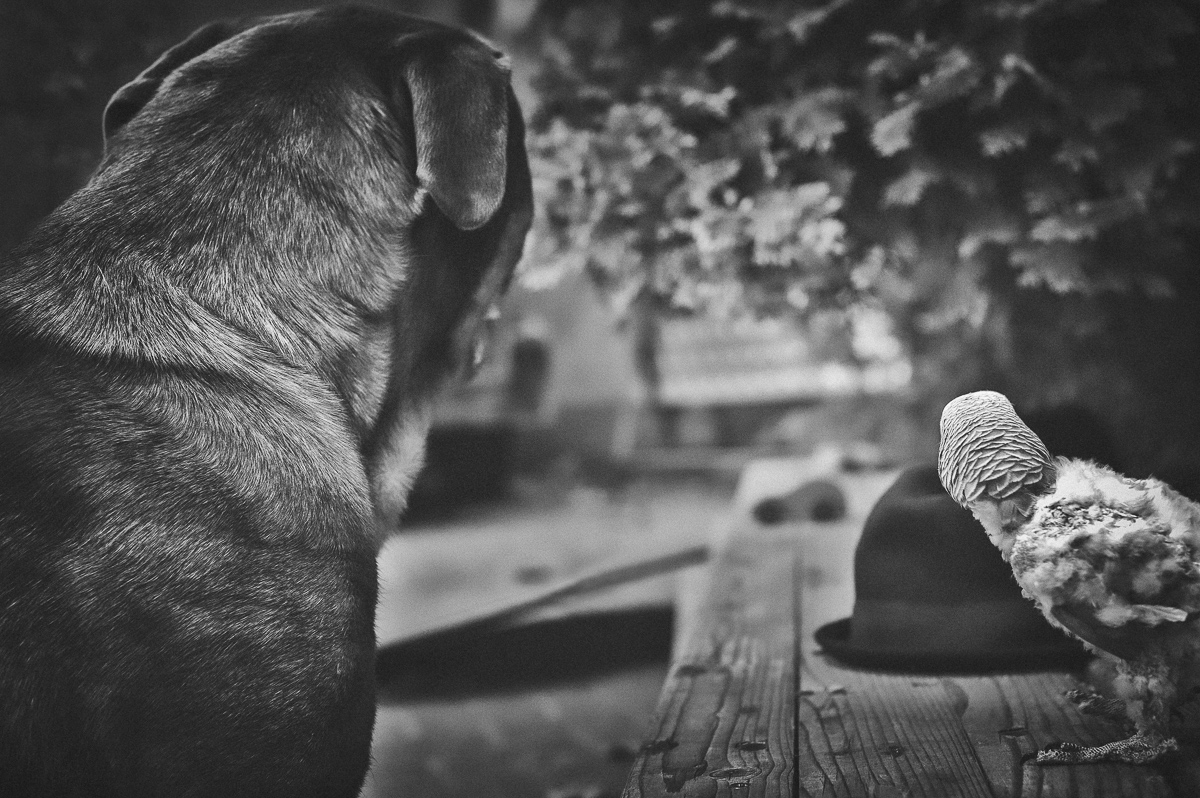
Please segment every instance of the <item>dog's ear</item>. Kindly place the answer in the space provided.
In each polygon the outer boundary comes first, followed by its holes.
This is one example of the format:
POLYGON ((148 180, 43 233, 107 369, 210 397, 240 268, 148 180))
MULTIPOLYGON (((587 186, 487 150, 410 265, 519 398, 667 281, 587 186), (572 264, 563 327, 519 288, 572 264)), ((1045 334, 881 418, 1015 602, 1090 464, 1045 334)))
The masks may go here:
POLYGON ((134 79, 117 90, 107 104, 103 116, 103 132, 106 141, 141 110, 154 95, 165 78, 180 66, 241 31, 245 27, 223 22, 215 22, 204 26, 192 33, 188 38, 165 51, 156 61, 134 79))
POLYGON ((485 224, 499 207, 505 193, 507 140, 509 133, 509 70, 487 47, 469 38, 447 42, 443 36, 416 34, 402 38, 396 45, 401 79, 411 101, 416 155, 416 175, 421 185, 427 189, 438 207, 460 230, 473 230, 485 224))

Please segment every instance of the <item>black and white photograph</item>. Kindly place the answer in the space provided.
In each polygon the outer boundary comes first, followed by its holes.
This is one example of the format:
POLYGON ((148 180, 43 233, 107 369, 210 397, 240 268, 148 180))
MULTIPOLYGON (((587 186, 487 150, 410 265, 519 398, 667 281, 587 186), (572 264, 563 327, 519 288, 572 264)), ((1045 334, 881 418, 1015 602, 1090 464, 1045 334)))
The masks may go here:
POLYGON ((1200 0, 0 0, 0 798, 1193 798, 1200 795, 1200 0))

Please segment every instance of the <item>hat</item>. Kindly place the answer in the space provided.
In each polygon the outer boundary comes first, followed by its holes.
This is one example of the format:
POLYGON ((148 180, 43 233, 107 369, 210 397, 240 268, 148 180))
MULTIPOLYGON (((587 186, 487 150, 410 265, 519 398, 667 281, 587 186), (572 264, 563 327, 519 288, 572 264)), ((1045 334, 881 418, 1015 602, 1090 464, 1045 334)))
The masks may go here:
POLYGON ((921 465, 905 469, 869 512, 854 557, 855 601, 852 616, 820 627, 814 636, 826 653, 848 665, 899 671, 976 672, 1080 667, 1088 660, 1083 646, 1050 625, 1021 591, 1009 567, 970 512, 959 506, 944 490, 934 465, 921 465))

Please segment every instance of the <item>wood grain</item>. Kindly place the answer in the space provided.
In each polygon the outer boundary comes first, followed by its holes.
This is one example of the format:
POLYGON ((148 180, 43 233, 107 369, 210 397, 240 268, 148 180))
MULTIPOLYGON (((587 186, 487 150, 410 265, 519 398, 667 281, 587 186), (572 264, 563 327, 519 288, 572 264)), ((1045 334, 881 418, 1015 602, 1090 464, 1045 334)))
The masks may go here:
POLYGON ((818 654, 812 634, 820 625, 850 614, 853 603, 852 569, 854 548, 864 518, 855 515, 833 525, 805 525, 797 531, 803 553, 799 626, 801 642, 799 725, 803 729, 798 756, 800 796, 944 796, 948 798, 991 798, 991 786, 971 740, 960 722, 959 696, 934 678, 882 674, 844 668, 818 654))
POLYGON ((705 577, 682 600, 691 606, 688 637, 678 645, 650 733, 640 752, 623 795, 627 798, 671 795, 690 796, 789 796, 794 782, 795 656, 794 615, 796 539, 792 530, 766 530, 747 523, 721 535, 705 577))
POLYGON ((1113 721, 1080 714, 1063 696, 1066 691, 1080 686, 1078 679, 1069 674, 1049 672, 1032 674, 961 677, 944 680, 948 689, 961 694, 963 727, 972 739, 998 796, 1129 796, 1173 796, 1160 768, 1102 764, 1067 767, 1040 767, 1031 762, 1022 763, 1020 758, 1057 739, 1095 745, 1121 738, 1126 733, 1113 721))

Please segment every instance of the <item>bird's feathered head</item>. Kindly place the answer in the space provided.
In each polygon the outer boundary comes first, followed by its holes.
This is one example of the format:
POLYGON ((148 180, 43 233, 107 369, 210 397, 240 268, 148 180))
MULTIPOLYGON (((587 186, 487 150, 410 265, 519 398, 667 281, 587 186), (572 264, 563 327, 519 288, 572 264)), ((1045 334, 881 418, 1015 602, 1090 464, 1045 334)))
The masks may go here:
POLYGON ((992 391, 979 391, 957 397, 946 405, 941 416, 938 470, 943 486, 956 501, 965 506, 984 498, 998 501, 1009 498, 1022 489, 1053 483, 1055 470, 1048 451, 1040 439, 1018 416, 1010 401, 1002 394, 992 391))

